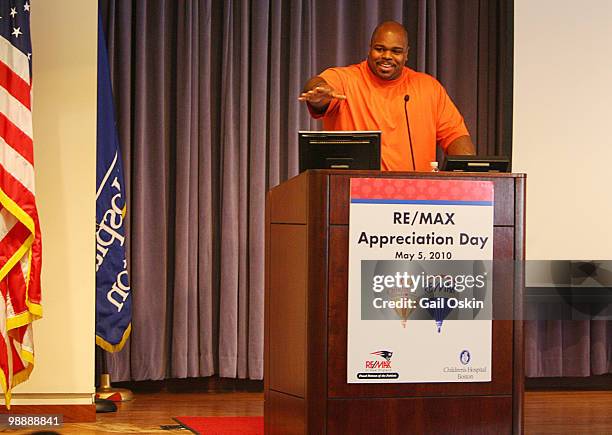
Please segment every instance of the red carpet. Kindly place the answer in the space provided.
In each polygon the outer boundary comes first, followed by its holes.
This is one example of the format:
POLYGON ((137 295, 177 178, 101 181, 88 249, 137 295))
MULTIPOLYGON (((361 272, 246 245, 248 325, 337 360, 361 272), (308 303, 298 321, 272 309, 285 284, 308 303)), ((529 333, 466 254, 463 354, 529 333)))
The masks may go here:
POLYGON ((196 434, 209 435, 263 435, 264 431, 264 427, 263 416, 249 417, 192 417, 182 416, 173 418, 196 434))

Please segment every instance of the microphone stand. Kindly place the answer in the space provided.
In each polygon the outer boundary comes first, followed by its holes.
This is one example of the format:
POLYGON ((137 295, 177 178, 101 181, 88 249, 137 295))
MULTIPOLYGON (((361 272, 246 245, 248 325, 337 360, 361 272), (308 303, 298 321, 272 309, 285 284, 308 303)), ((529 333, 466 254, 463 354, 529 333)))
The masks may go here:
POLYGON ((412 161, 413 171, 416 171, 416 167, 414 157, 413 147, 410 127, 408 113, 407 108, 407 104, 410 98, 410 97, 407 93, 404 97, 404 106, 405 116, 408 133, 411 156, 412 161))

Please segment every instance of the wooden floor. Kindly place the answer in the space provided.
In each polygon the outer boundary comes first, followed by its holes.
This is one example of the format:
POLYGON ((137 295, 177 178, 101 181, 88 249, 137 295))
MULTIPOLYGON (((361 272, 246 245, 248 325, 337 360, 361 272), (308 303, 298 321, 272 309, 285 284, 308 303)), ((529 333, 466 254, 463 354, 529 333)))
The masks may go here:
MULTIPOLYGON (((173 425, 178 424, 171 418, 177 416, 246 416, 263 415, 263 393, 163 393, 147 394, 137 393, 133 401, 120 404, 120 408, 116 413, 98 414, 96 423, 86 424, 66 424, 57 432, 63 434, 149 434, 186 435, 191 433, 185 430, 162 430, 159 425, 173 425)), ((612 434, 612 391, 606 392, 527 392, 525 399, 525 434, 612 434)), ((31 431, 4 431, 13 434, 33 433, 31 431)))
MULTIPOLYGON (((151 394, 135 393, 133 401, 118 403, 118 412, 97 414, 95 423, 76 423, 64 424, 57 432, 63 434, 85 435, 96 434, 146 434, 191 435, 189 430, 161 430, 159 425, 178 425, 172 417, 183 416, 252 416, 263 415, 263 393, 233 392, 231 393, 157 393, 151 394)), ((12 434, 29 434, 33 431, 5 431, 12 434)))

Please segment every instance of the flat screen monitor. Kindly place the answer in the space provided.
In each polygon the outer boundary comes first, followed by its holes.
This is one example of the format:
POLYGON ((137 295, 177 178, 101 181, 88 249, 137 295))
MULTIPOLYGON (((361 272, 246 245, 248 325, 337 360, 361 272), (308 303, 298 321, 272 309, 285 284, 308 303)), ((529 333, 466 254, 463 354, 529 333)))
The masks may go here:
POLYGON ((357 169, 380 170, 380 131, 299 131, 298 135, 299 145, 299 171, 302 172, 309 169, 357 169))
POLYGON ((453 155, 449 156, 446 156, 442 164, 441 171, 460 172, 509 172, 510 168, 510 162, 507 156, 470 156, 453 155))

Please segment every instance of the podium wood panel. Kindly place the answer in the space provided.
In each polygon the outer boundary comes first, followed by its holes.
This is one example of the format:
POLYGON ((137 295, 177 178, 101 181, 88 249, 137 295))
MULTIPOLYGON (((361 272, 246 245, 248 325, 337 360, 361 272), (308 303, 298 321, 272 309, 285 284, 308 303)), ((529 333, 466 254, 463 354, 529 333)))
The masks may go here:
POLYGON ((330 401, 328 433, 348 435, 403 434, 463 434, 467 435, 490 434, 502 435, 511 433, 509 429, 512 425, 512 399, 508 397, 448 397, 444 398, 400 398, 384 400, 368 401, 356 399, 330 401))
POLYGON ((522 433, 523 357, 522 323, 510 320, 522 311, 523 270, 520 262, 524 257, 524 177, 512 174, 474 176, 469 174, 385 173, 374 171, 346 171, 319 170, 302 173, 268 192, 266 208, 266 272, 264 389, 265 393, 265 430, 267 434, 284 433, 323 434, 362 433, 404 434, 408 430, 414 433, 522 433), (495 185, 494 230, 493 308, 495 319, 492 326, 492 381, 472 383, 347 384, 348 229, 349 205, 349 180, 353 177, 490 180, 495 185))
POLYGON ((270 353, 270 372, 274 374, 270 380, 270 388, 290 394, 301 398, 305 397, 306 335, 306 308, 307 270, 306 266, 307 238, 307 227, 303 225, 286 224, 272 227, 270 244, 271 256, 271 268, 278 270, 290 270, 295 272, 288 278, 280 274, 272 274, 270 284, 270 311, 275 314, 270 318, 270 340, 286 352, 270 353))

